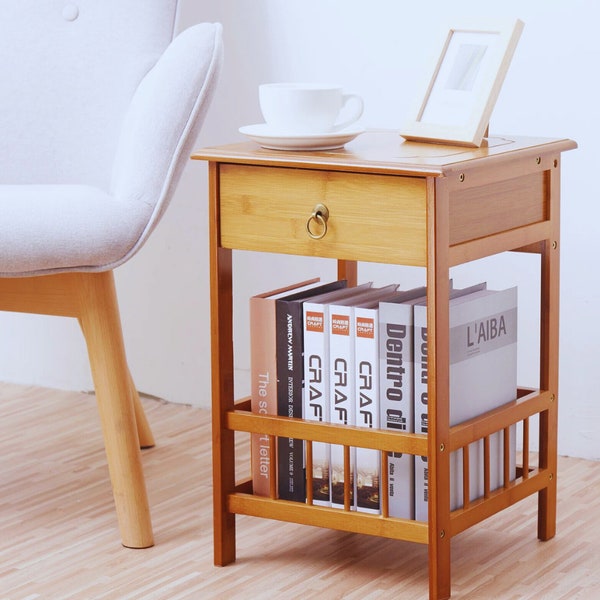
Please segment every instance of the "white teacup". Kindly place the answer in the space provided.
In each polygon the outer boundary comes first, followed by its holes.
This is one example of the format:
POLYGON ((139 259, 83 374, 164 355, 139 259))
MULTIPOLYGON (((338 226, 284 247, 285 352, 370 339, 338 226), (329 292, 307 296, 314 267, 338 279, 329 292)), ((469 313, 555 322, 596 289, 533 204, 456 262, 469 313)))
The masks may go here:
POLYGON ((363 113, 364 105, 362 98, 355 94, 345 94, 340 86, 304 83, 272 83, 259 85, 259 100, 262 113, 267 125, 275 131, 282 134, 308 134, 329 133, 342 130, 358 120, 363 113), (341 111, 350 101, 355 105, 352 111, 343 122, 337 122, 341 111))

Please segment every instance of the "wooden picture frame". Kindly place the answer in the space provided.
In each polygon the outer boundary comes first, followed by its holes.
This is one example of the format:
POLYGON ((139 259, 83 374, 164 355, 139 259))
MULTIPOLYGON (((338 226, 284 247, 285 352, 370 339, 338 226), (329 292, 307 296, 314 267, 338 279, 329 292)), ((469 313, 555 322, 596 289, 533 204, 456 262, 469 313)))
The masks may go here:
POLYGON ((433 72, 433 76, 428 82, 414 113, 414 117, 400 132, 402 136, 409 140, 453 143, 457 145, 476 147, 481 146, 493 109, 524 26, 523 22, 517 19, 507 22, 497 22, 487 25, 464 26, 450 29, 446 36, 442 50, 433 72))

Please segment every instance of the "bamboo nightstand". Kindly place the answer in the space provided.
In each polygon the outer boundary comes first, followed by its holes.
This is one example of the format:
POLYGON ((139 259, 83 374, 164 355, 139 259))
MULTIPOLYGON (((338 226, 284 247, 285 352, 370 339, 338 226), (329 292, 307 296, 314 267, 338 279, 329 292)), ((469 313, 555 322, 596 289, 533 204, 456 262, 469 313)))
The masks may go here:
MULTIPOLYGON (((270 151, 249 142, 205 149, 192 157, 209 161, 214 509, 214 562, 222 566, 235 560, 235 514, 244 514, 412 541, 429 545, 430 599, 450 598, 450 543, 453 536, 530 495, 539 494, 538 538, 545 541, 555 535, 557 446, 560 153, 576 147, 574 141, 493 136, 484 147, 476 149, 405 142, 395 132, 375 131, 365 133, 343 149, 323 152, 270 151), (407 434, 339 426, 283 417, 251 414, 249 398, 234 401, 233 392, 232 250, 247 250, 338 259, 338 275, 356 285, 359 261, 419 266, 426 269, 428 296, 428 434, 407 434), (504 251, 535 252, 541 256, 541 332, 539 390, 520 389, 516 401, 453 428, 449 423, 449 268, 504 251), (429 521, 423 522, 388 517, 385 501, 381 516, 294 502, 252 495, 252 481, 234 481, 234 431, 257 432, 280 436, 429 457, 429 521), (450 453, 522 422, 523 459, 514 481, 450 512, 450 453), (539 414, 539 462, 534 468, 529 461, 529 418, 539 414), (323 220, 309 222, 317 204, 328 207, 327 232, 321 239, 312 239, 306 223, 318 232, 323 220)), ((381 489, 387 484, 384 469, 381 489)))

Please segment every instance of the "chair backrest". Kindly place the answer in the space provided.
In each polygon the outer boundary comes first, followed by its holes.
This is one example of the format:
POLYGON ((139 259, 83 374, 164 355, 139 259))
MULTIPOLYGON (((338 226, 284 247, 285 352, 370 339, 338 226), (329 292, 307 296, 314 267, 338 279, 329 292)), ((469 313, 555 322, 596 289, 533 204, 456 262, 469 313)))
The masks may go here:
POLYGON ((186 165, 214 93, 222 61, 222 37, 220 24, 203 23, 190 27, 176 37, 138 87, 125 116, 114 163, 110 193, 122 204, 137 210, 152 209, 137 242, 119 262, 123 263, 139 250, 164 213, 186 165))
POLYGON ((89 184, 105 190, 110 188, 114 158, 125 113, 140 82, 154 65, 174 36, 178 0, 78 0, 63 2, 52 0, 8 0, 0 3, 0 183, 89 184))
MULTIPOLYGON (((80 184, 101 190, 113 204, 113 225, 98 220, 82 201, 78 214, 79 231, 69 231, 69 239, 89 236, 90 228, 103 229, 84 265, 67 260, 71 270, 109 270, 123 263, 139 250, 160 219, 171 198, 190 153, 214 91, 222 57, 221 25, 203 24, 192 26, 173 39, 178 0, 78 0, 76 4, 45 0, 7 0, 0 3, 0 184, 39 184, 48 186, 80 184)), ((29 233, 26 237, 49 241, 52 248, 67 244, 60 226, 29 233)), ((28 246, 18 242, 6 249, 11 262, 20 261, 28 246)), ((43 266, 32 264, 27 255, 27 267, 33 271, 52 269, 52 258, 44 257, 43 266)), ((71 189, 61 205, 76 202, 71 189)), ((66 268, 62 260, 56 267, 57 271, 66 268)), ((47 198, 57 198, 56 191, 47 198)))

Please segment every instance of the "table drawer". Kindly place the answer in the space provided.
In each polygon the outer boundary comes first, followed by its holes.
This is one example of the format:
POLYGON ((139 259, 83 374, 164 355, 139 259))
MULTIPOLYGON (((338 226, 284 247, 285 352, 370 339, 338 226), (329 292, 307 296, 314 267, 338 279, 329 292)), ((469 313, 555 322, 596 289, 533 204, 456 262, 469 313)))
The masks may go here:
MULTIPOLYGON (((358 260, 422 266, 426 264, 426 183, 424 178, 273 167, 221 164, 219 172, 220 218, 220 242, 223 247, 230 248, 353 260, 358 260), (320 203, 328 208, 327 233, 320 239, 312 239, 307 231, 307 225, 315 206, 320 203)), ((321 233, 320 223, 313 220, 311 226, 312 233, 321 233)))

